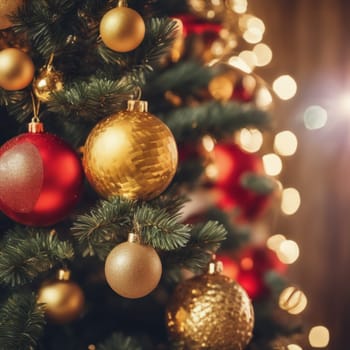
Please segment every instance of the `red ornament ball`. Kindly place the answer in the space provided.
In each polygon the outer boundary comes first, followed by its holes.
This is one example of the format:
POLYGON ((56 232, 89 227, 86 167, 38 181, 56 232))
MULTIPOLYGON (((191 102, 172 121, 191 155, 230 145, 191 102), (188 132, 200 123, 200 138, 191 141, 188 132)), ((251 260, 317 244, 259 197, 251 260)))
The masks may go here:
POLYGON ((239 208, 240 216, 237 220, 252 220, 257 218, 267 209, 272 197, 270 193, 266 194, 256 192, 243 186, 244 177, 251 174, 260 175, 264 175, 262 160, 257 154, 247 152, 243 150, 237 145, 233 143, 222 143, 216 145, 213 151, 213 159, 212 161, 216 168, 217 177, 214 180, 213 184, 216 191, 217 204, 219 208, 229 211, 235 208, 239 208))
POLYGON ((57 223, 69 214, 78 201, 82 186, 83 172, 80 159, 72 148, 57 136, 47 133, 33 133, 29 132, 20 135, 6 142, 0 149, 0 210, 14 221, 31 226, 47 226, 57 223))
POLYGON ((246 291, 247 293, 253 300, 258 299, 269 293, 269 289, 265 282, 265 274, 270 271, 274 271, 280 273, 284 273, 286 270, 286 265, 281 262, 273 251, 264 246, 250 246, 240 252, 237 259, 238 265, 238 272, 236 280, 246 291))

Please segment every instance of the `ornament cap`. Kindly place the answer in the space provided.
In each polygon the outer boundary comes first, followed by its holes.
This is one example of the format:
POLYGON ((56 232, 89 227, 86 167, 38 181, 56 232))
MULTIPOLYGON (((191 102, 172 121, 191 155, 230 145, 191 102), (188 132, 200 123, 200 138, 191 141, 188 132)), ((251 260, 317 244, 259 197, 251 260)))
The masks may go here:
POLYGON ((127 0, 119 0, 118 3, 117 7, 128 7, 127 0))
POLYGON ((140 238, 139 234, 133 233, 129 233, 128 236, 128 242, 133 243, 140 243, 140 238))
POLYGON ((71 271, 67 269, 60 269, 57 274, 57 279, 61 281, 69 281, 71 276, 71 271))
POLYGON ((41 123, 39 119, 40 118, 34 117, 28 125, 28 132, 31 133, 40 133, 44 132, 44 126, 42 122, 41 123))
POLYGON ((148 112, 148 102, 144 100, 129 100, 128 103, 127 110, 130 111, 144 112, 148 112))
POLYGON ((212 275, 214 274, 218 274, 222 273, 223 269, 223 263, 220 261, 212 261, 209 263, 208 272, 208 273, 212 275))

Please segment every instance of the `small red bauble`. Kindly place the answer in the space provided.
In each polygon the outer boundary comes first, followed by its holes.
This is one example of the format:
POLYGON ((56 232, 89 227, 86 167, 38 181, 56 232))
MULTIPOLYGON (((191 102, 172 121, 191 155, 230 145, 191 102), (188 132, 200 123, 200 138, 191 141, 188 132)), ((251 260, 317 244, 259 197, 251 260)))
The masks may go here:
POLYGON ((29 132, 20 135, 6 142, 0 149, 0 210, 14 221, 31 226, 49 226, 60 221, 70 213, 78 201, 82 186, 83 172, 80 159, 71 147, 55 135, 41 132, 29 132))

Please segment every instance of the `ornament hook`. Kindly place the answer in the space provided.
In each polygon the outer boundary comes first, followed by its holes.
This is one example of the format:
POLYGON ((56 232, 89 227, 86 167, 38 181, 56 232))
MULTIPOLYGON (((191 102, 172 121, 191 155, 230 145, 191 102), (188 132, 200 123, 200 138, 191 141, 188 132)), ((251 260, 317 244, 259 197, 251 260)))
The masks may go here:
POLYGON ((38 99, 36 102, 33 92, 31 92, 33 114, 33 116, 30 123, 28 125, 28 131, 31 133, 40 133, 44 131, 43 123, 40 122, 39 113, 40 106, 40 102, 38 99))
POLYGON ((142 90, 140 86, 135 86, 134 89, 134 100, 141 100, 142 94, 142 90))

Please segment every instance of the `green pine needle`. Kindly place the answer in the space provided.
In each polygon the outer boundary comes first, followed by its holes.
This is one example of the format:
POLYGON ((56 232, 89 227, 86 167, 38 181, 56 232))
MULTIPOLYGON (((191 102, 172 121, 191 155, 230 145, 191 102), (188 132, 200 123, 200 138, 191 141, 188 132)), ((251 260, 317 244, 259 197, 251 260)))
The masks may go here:
POLYGON ((269 122, 269 118, 266 113, 255 109, 250 106, 244 108, 240 105, 234 102, 221 103, 214 101, 210 101, 197 106, 178 108, 167 114, 162 116, 162 118, 173 132, 177 142, 185 142, 189 140, 192 142, 204 135, 209 134, 218 139, 228 135, 231 135, 233 131, 246 127, 253 126, 257 128, 266 128, 269 122))
POLYGON ((22 286, 31 282, 40 275, 50 270, 55 266, 73 258, 74 254, 73 248, 69 242, 63 242, 58 239, 57 235, 52 235, 49 230, 22 229, 18 228, 8 232, 1 245, 7 248, 0 251, 0 283, 4 285, 13 287, 18 286, 22 286))
POLYGON ((19 293, 11 296, 4 304, 0 306, 0 346, 2 350, 7 350, 32 349, 36 348, 38 340, 42 334, 45 323, 43 308, 37 304, 36 297, 35 295, 26 293, 19 293))
POLYGON ((161 209, 153 208, 145 204, 136 210, 134 216, 134 226, 137 230, 136 232, 141 234, 141 238, 144 243, 152 246, 156 249, 163 250, 173 250, 185 246, 190 238, 190 226, 179 223, 179 214, 168 215, 170 214, 166 209, 161 209))

